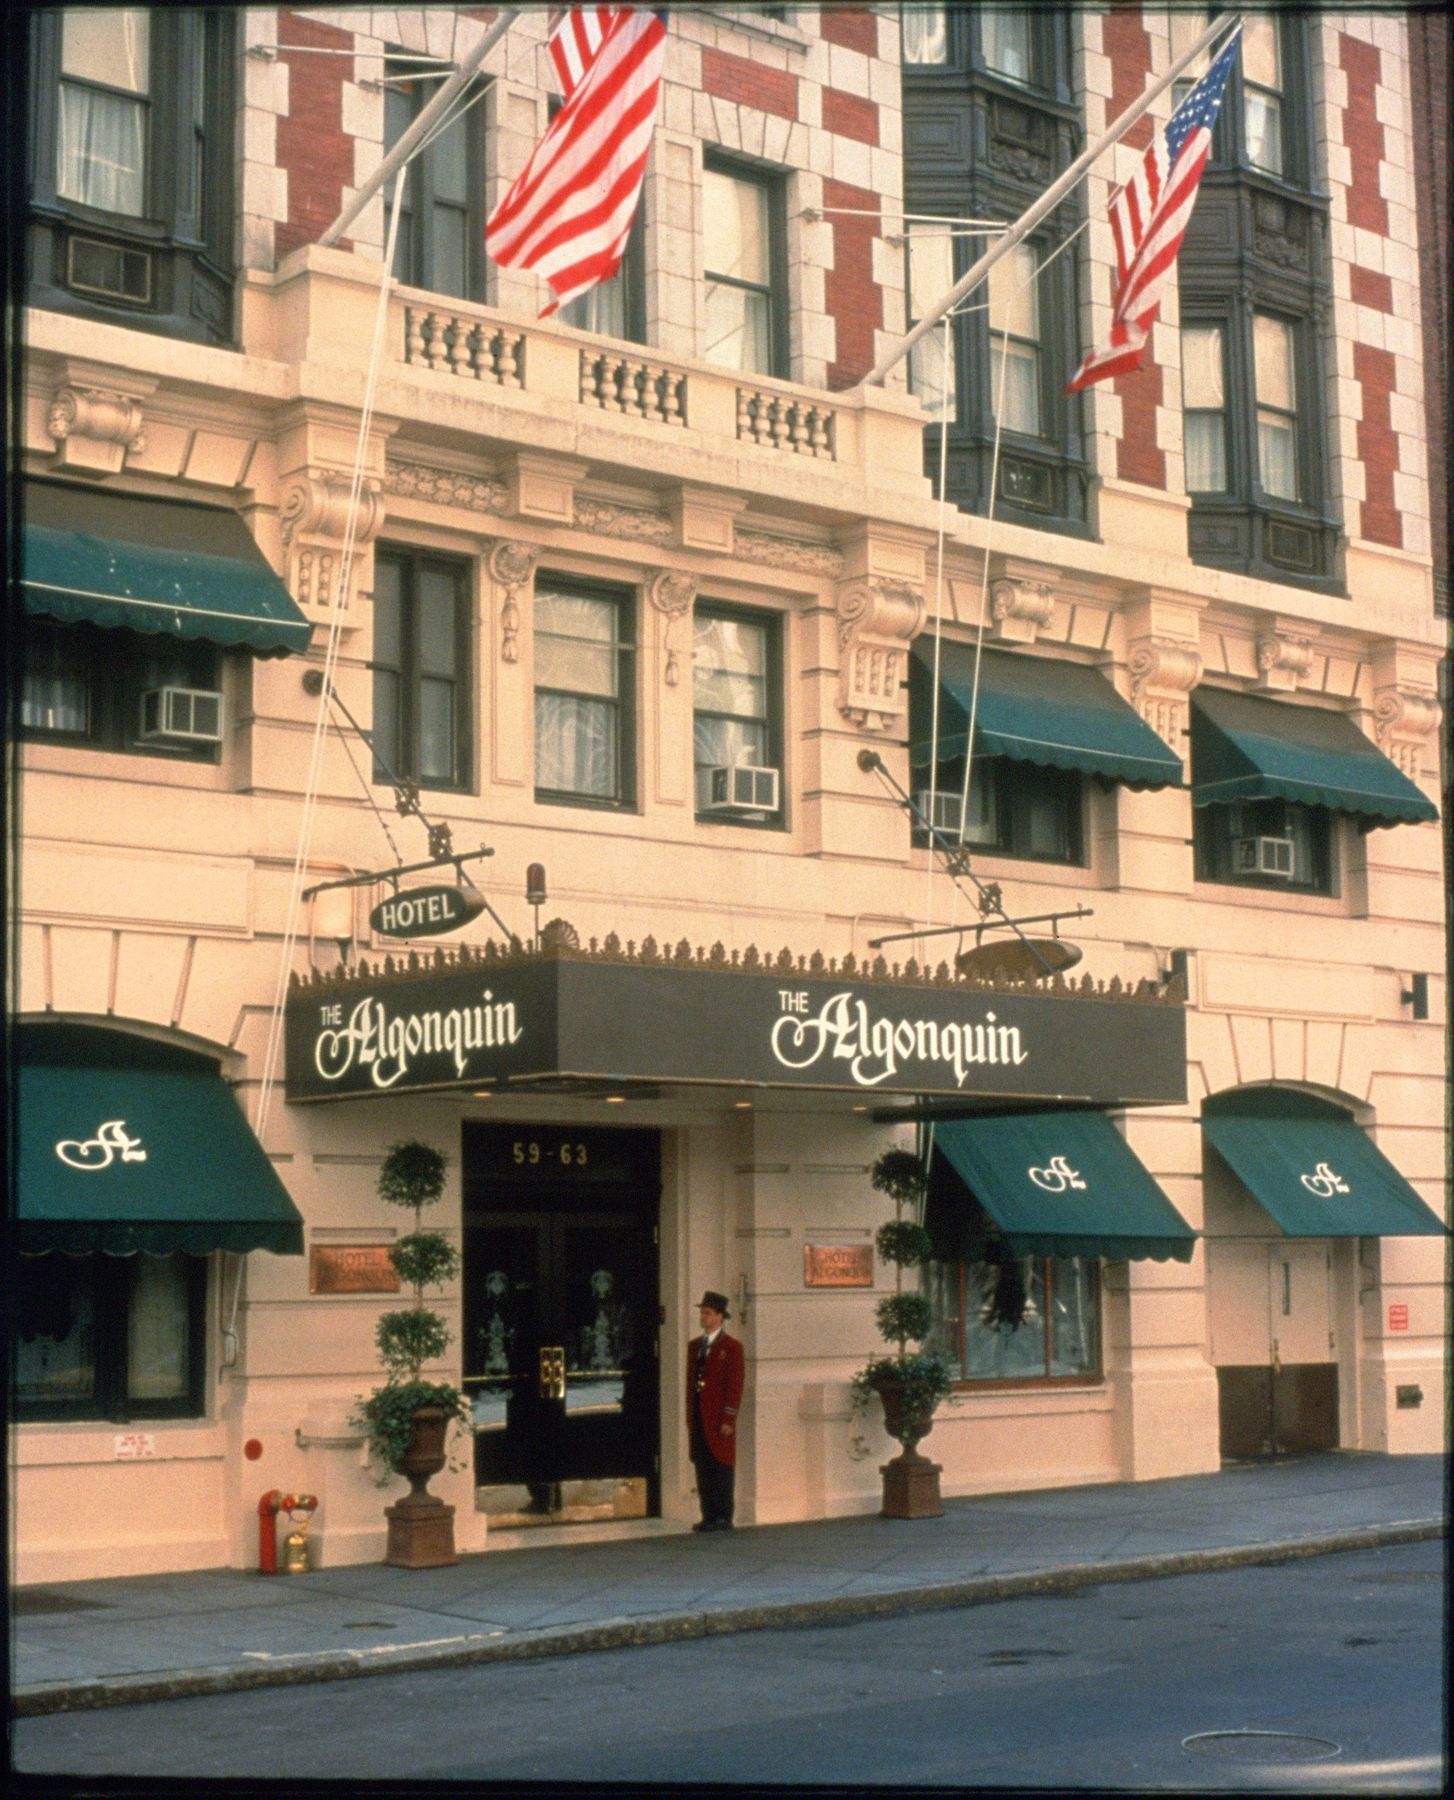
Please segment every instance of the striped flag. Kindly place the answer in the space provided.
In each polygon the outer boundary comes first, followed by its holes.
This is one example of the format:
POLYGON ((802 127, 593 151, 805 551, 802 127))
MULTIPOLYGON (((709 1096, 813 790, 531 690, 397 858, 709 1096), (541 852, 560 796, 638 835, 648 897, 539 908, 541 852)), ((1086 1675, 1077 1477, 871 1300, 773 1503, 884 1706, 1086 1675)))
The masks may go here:
POLYGON ((1213 128, 1240 39, 1240 26, 1205 74, 1177 108, 1166 129, 1147 150, 1141 168, 1110 204, 1110 221, 1116 249, 1117 277, 1111 329, 1105 341, 1090 351, 1065 392, 1073 393, 1103 379, 1139 368, 1145 346, 1186 229, 1211 145, 1213 128))
POLYGON ((615 272, 621 260, 641 190, 656 109, 666 42, 666 10, 615 6, 568 7, 551 34, 549 50, 566 98, 523 171, 490 215, 486 228, 486 251, 502 266, 532 270, 546 279, 553 296, 539 316, 545 317, 615 272))

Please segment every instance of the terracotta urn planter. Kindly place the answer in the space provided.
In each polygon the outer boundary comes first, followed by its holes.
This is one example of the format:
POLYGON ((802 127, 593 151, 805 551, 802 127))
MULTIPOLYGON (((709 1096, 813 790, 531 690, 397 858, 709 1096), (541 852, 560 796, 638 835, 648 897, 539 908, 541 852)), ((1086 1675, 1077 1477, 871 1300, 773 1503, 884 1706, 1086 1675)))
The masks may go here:
POLYGON ((917 1444, 932 1428, 932 1415, 911 1420, 905 1415, 903 1389, 885 1383, 878 1388, 884 1414, 886 1432, 903 1446, 899 1455, 879 1467, 882 1480, 881 1518, 930 1518, 944 1515, 939 1480, 942 1467, 918 1451, 917 1444))
POLYGON ((410 1482, 410 1493, 384 1511, 389 1526, 385 1562, 398 1567, 421 1568, 451 1565, 458 1561, 454 1545, 453 1525, 455 1509, 427 1491, 427 1482, 446 1465, 445 1437, 451 1419, 443 1408, 426 1406, 413 1413, 411 1442, 394 1467, 410 1482))

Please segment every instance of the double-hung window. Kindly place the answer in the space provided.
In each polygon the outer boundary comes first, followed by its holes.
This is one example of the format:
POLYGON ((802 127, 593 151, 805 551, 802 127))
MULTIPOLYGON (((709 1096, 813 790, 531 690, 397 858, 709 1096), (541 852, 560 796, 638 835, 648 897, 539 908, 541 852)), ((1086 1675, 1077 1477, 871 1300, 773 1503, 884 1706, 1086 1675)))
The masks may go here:
POLYGON ((787 291, 780 186, 769 176, 712 161, 703 168, 703 188, 705 361, 742 372, 781 376, 787 373, 784 295, 787 291))
POLYGON ((408 779, 428 788, 462 788, 470 779, 469 737, 470 588, 467 564, 453 559, 382 547, 376 552, 373 657, 373 741, 376 780, 408 779))
POLYGON ((986 284, 994 409, 1000 417, 1003 428, 1034 438, 1043 435, 1042 375, 1037 288, 1036 255, 1032 247, 1021 244, 993 266, 986 284))
MULTIPOLYGON (((464 110, 415 154, 405 172, 400 202, 393 273, 404 283, 457 298, 483 299, 483 128, 479 105, 464 110)), ((432 75, 405 56, 396 53, 386 63, 384 150, 390 152, 437 90, 446 70, 432 75)), ((386 238, 391 213, 395 182, 392 178, 384 186, 386 238)))
POLYGON ((1181 332, 1186 478, 1188 493, 1222 493, 1227 487, 1227 433, 1224 329, 1219 325, 1187 325, 1181 332))
POLYGON ((133 752, 189 761, 217 762, 224 733, 224 703, 221 688, 222 654, 214 644, 164 635, 65 623, 37 617, 24 621, 19 721, 22 736, 94 749, 133 752))
POLYGON ((217 344, 232 341, 233 99, 237 15, 227 9, 57 6, 31 9, 31 155, 28 166, 29 296, 37 306, 217 344))
POLYGON ((1295 501, 1301 498, 1296 423, 1297 412, 1294 328, 1290 322, 1258 312, 1253 317, 1254 375, 1258 476, 1264 494, 1295 501))
POLYGON ((630 595, 568 584, 543 576, 537 578, 534 612, 535 702, 535 783, 537 799, 624 808, 634 803, 634 679, 633 604, 630 595))
POLYGON ((1332 895, 1336 893, 1335 816, 1327 809, 1274 799, 1193 808, 1196 877, 1199 881, 1296 893, 1332 895))
POLYGON ((698 815, 740 823, 778 822, 781 817, 781 740, 778 635, 775 620, 730 608, 705 605, 697 607, 694 619, 694 758, 698 815))
POLYGON ((1249 13, 1244 21, 1240 54, 1243 95, 1243 130, 1247 159, 1254 168, 1276 175, 1284 174, 1283 118, 1284 114, 1281 36, 1277 19, 1268 13, 1249 13))

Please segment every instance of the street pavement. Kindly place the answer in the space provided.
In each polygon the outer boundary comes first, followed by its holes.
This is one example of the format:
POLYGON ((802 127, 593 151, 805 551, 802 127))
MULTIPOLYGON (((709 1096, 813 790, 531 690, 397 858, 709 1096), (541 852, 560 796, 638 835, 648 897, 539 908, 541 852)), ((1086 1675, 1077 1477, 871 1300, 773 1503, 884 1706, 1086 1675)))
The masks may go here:
POLYGON ((410 1571, 372 1564, 266 1578, 248 1571, 213 1570, 23 1587, 12 1594, 12 1710, 29 1715, 399 1671, 606 1649, 951 1606, 1438 1538, 1446 1530, 1448 1466, 1444 1457, 1341 1453, 1268 1463, 1232 1465, 1208 1475, 949 1500, 939 1520, 885 1520, 872 1515, 703 1535, 661 1521, 648 1528, 586 1526, 510 1534, 446 1569, 410 1571))

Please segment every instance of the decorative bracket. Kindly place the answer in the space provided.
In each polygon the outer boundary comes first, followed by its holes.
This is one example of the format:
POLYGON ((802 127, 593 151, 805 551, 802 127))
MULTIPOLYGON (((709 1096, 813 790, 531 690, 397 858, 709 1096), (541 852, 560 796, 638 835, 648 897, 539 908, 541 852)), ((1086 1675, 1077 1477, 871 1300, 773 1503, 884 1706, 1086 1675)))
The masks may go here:
POLYGON ((55 459, 59 466, 80 474, 99 476, 121 472, 131 451, 141 452, 145 449, 144 416, 139 395, 108 387, 62 383, 53 392, 48 410, 46 430, 56 443, 55 459))
POLYGON ((865 729, 886 730, 904 717, 907 703, 903 684, 909 644, 924 625, 927 604, 921 588, 901 579, 872 575, 842 584, 837 597, 841 658, 839 708, 845 719, 865 729))
POLYGON ((1185 756, 1185 736, 1188 726, 1188 696, 1201 678, 1204 663, 1196 643, 1154 638, 1139 639, 1130 649, 1127 666, 1132 680, 1132 702, 1141 717, 1180 756, 1185 756))
POLYGON ((1385 688, 1376 692, 1374 708, 1375 736, 1384 752, 1407 777, 1416 780, 1420 777, 1426 743, 1437 732, 1442 719, 1442 708, 1432 694, 1410 692, 1394 688, 1385 688))
POLYGON ((663 569, 652 576, 646 589, 649 602, 664 618, 663 644, 665 655, 663 678, 665 685, 675 688, 680 678, 676 650, 671 641, 673 629, 678 619, 689 612, 695 601, 698 585, 695 577, 680 571, 663 569))
MULTIPOLYGON (((283 542, 287 553, 289 587, 298 603, 315 615, 331 613, 336 605, 347 616, 351 595, 336 590, 348 528, 351 481, 332 471, 308 471, 290 477, 284 489, 279 514, 283 542)), ((384 520, 382 485, 378 477, 366 477, 360 487, 353 541, 355 553, 371 544, 384 520)), ((358 588, 356 564, 351 587, 358 588)))
POLYGON ((518 540, 500 540, 488 551, 487 566, 489 576, 502 595, 500 606, 500 656, 503 663, 516 663, 519 659, 520 610, 517 596, 532 582, 540 552, 538 546, 518 540))
POLYGON ((1000 641, 1033 644, 1039 630, 1049 625, 1054 612, 1054 591, 1046 582, 1001 578, 990 582, 990 596, 994 635, 1000 641))
POLYGON ((1294 692, 1313 666, 1315 654, 1311 641, 1306 637, 1277 632, 1261 634, 1257 639, 1256 652, 1259 689, 1277 692, 1294 692))

